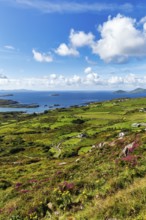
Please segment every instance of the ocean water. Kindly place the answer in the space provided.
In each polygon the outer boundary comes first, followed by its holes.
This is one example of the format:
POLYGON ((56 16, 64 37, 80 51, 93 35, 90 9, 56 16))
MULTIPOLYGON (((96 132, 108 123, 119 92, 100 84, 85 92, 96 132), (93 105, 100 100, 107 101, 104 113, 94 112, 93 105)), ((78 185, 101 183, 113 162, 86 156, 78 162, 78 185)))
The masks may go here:
POLYGON ((2 91, 1 90, 0 95, 5 94, 13 94, 13 96, 1 97, 0 98, 1 99, 9 99, 17 101, 20 103, 25 104, 37 104, 40 106, 37 108, 0 108, 0 112, 17 111, 24 111, 28 113, 35 113, 33 112, 39 113, 43 112, 46 110, 65 107, 66 108, 72 106, 77 105, 81 106, 91 102, 98 102, 115 99, 118 98, 131 98, 142 97, 146 97, 146 93, 132 94, 118 94, 114 93, 111 91, 57 91, 53 92, 45 91, 11 91, 13 92, 7 91, 2 91))

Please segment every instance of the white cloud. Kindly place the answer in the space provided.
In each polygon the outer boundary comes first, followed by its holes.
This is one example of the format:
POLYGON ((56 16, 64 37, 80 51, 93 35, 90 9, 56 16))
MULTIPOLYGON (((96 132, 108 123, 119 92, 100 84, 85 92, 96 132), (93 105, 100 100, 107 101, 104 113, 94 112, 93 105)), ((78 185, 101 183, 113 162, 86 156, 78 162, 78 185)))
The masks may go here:
POLYGON ((76 31, 73 29, 72 28, 70 34, 69 38, 71 43, 74 47, 79 47, 88 46, 92 45, 93 42, 95 37, 91 32, 86 34, 85 32, 81 31, 76 31))
POLYGON ((10 50, 15 50, 15 47, 11 45, 5 45, 4 48, 10 50))
POLYGON ((124 82, 122 77, 120 76, 113 76, 109 78, 108 81, 109 84, 122 84, 124 82))
POLYGON ((68 78, 64 78, 65 85, 68 86, 79 86, 82 82, 81 78, 80 77, 80 76, 75 75, 72 77, 68 78))
MULTIPOLYGON (((140 58, 146 56, 146 27, 145 16, 139 23, 135 19, 118 14, 117 16, 112 18, 109 16, 108 20, 101 25, 99 25, 98 30, 101 36, 98 40, 95 40, 95 36, 90 32, 86 33, 83 31, 76 31, 73 29, 71 29, 69 37, 69 47, 67 44, 63 43, 56 49, 56 53, 62 56, 75 56, 79 55, 77 48, 88 46, 92 49, 92 53, 97 55, 103 60, 108 63, 112 62, 119 63, 123 63, 130 58, 140 58), (143 27, 141 29, 141 25, 138 24, 143 24, 143 27)), ((85 59, 88 63, 93 64, 86 55, 85 59)))
POLYGON ((48 62, 49 63, 53 61, 53 59, 51 55, 45 54, 43 52, 43 54, 39 52, 37 52, 34 48, 32 51, 34 59, 39 62, 48 62))
POLYGON ((9 78, 5 75, 4 74, 0 74, 0 79, 7 79, 9 78))
POLYGON ((101 85, 103 83, 102 80, 97 73, 91 72, 92 73, 88 73, 83 82, 84 82, 85 85, 96 85, 100 84, 101 85))
POLYGON ((101 59, 105 61, 105 62, 109 62, 113 61, 116 62, 121 63, 125 61, 130 57, 139 57, 146 56, 146 36, 145 29, 141 30, 137 29, 136 26, 137 25, 136 20, 129 17, 121 16, 123 15, 118 14, 116 17, 112 18, 109 17, 108 21, 100 25, 98 29, 101 35, 101 39, 96 42, 92 45, 93 53, 99 55, 101 59))
POLYGON ((69 47, 64 43, 62 43, 55 51, 58 55, 63 56, 78 56, 79 54, 79 53, 75 48, 69 47))
POLYGON ((84 73, 88 74, 92 72, 92 68, 91 67, 87 67, 86 69, 85 67, 84 73))
POLYGON ((55 74, 50 74, 50 78, 54 80, 57 79, 57 75, 55 74))
POLYGON ((141 19, 139 23, 141 24, 146 23, 146 16, 142 18, 141 19))
POLYGON ((88 64, 92 65, 96 65, 98 63, 92 60, 90 60, 88 56, 85 56, 85 60, 88 64))
POLYGON ((86 46, 91 46, 93 44, 94 36, 92 33, 87 33, 87 34, 82 31, 77 32, 72 29, 71 28, 69 39, 70 43, 69 41, 69 46, 64 43, 60 44, 60 45, 55 51, 58 55, 63 56, 78 56, 79 54, 79 53, 76 48, 86 46))
POLYGON ((91 67, 86 67, 88 68, 85 68, 84 72, 86 75, 84 79, 83 78, 83 83, 86 85, 92 85, 103 84, 102 80, 98 74, 93 71, 91 67))
POLYGON ((146 75, 142 76, 139 76, 134 74, 130 74, 122 76, 117 75, 106 77, 102 75, 100 75, 95 72, 92 71, 88 73, 87 74, 82 76, 76 75, 68 76, 55 74, 51 74, 47 76, 42 77, 18 78, 10 78, 0 77, 0 83, 1 89, 20 89, 24 88, 28 89, 45 90, 56 90, 59 88, 60 90, 71 89, 95 89, 99 88, 104 89, 122 88, 126 89, 140 87, 145 87, 146 81, 146 75))
POLYGON ((46 13, 79 13, 94 12, 109 11, 120 10, 125 12, 126 11, 132 11, 133 9, 133 5, 128 3, 123 4, 119 5, 120 4, 104 3, 87 3, 86 1, 81 3, 80 3, 77 1, 66 1, 66 0, 62 2, 63 1, 55 1, 37 0, 0 0, 6 2, 7 2, 13 5, 26 8, 33 8, 46 13))
POLYGON ((1 68, 0 71, 0 79, 8 79, 8 78, 5 73, 5 70, 1 68))
POLYGON ((146 76, 140 77, 139 77, 134 74, 129 74, 125 76, 114 76, 110 77, 107 81, 109 85, 117 85, 115 86, 121 85, 119 86, 125 85, 128 89, 129 85, 131 87, 143 86, 144 88, 146 81, 146 76))

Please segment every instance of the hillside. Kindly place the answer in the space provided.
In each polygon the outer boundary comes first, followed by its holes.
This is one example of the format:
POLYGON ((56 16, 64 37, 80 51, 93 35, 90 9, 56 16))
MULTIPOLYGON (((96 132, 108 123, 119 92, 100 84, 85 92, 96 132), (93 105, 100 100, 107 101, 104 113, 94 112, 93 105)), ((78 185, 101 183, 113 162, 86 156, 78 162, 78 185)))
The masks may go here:
POLYGON ((141 88, 137 88, 135 89, 130 91, 118 90, 113 93, 121 94, 120 93, 122 94, 125 93, 137 94, 135 93, 146 93, 146 89, 141 88))
POLYGON ((146 93, 146 89, 141 88, 138 88, 133 90, 129 93, 146 93))
POLYGON ((18 113, 0 113, 1 127, 0 134, 0 220, 46 220, 50 219, 57 220, 103 220, 107 219, 126 220, 146 220, 146 113, 142 110, 146 108, 146 98, 139 99, 121 99, 99 103, 91 103, 89 106, 65 108, 47 111, 43 114, 34 114, 30 115, 18 113), (130 146, 124 149, 126 145, 130 146))

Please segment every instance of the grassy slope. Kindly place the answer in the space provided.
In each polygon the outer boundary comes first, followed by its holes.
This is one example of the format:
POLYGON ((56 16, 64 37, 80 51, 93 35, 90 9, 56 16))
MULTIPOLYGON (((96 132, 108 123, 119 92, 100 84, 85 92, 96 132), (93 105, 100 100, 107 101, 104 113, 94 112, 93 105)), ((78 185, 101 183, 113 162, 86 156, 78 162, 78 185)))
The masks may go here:
POLYGON ((39 115, 4 114, 0 114, 1 123, 0 136, 0 171, 1 175, 0 182, 0 220, 29 220, 66 219, 70 220, 77 219, 91 219, 96 220, 109 219, 146 220, 146 142, 145 127, 132 128, 131 124, 135 122, 146 122, 146 112, 139 112, 139 109, 146 106, 146 98, 134 99, 120 101, 115 101, 91 104, 85 107, 53 110, 39 115), (127 158, 118 158, 125 145, 130 143, 135 140, 135 134, 139 134, 138 147, 133 151, 131 156, 127 158), (101 143, 99 142, 106 142, 104 147, 100 149, 96 148, 92 148, 92 145, 101 143), (122 131, 126 131, 126 135, 122 140, 118 139, 118 134, 122 131), (82 133, 87 134, 83 139, 76 136, 82 133))

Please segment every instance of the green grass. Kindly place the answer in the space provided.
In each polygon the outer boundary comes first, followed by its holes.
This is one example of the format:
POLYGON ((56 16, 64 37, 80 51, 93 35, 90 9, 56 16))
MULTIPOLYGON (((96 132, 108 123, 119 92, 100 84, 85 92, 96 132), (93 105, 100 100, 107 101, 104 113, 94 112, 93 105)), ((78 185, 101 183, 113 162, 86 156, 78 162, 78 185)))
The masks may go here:
POLYGON ((139 99, 130 99, 120 102, 116 100, 99 103, 93 103, 88 106, 74 108, 54 110, 44 114, 32 115, 17 113, 0 113, 1 126, 0 135, 0 220, 46 220, 50 219, 57 220, 103 220, 107 219, 130 220, 146 220, 146 132, 144 127, 133 128, 131 125, 134 123, 146 122, 146 114, 138 110, 146 106, 146 98, 139 99), (119 157, 124 146, 134 141, 137 133, 139 136, 138 147, 132 152, 129 158, 119 157), (126 132, 122 140, 118 138, 119 132, 126 132), (98 148, 98 143, 104 143, 103 148, 98 148), (87 134, 82 138, 77 136, 80 134, 87 134), (96 147, 91 146, 96 145, 96 147))

